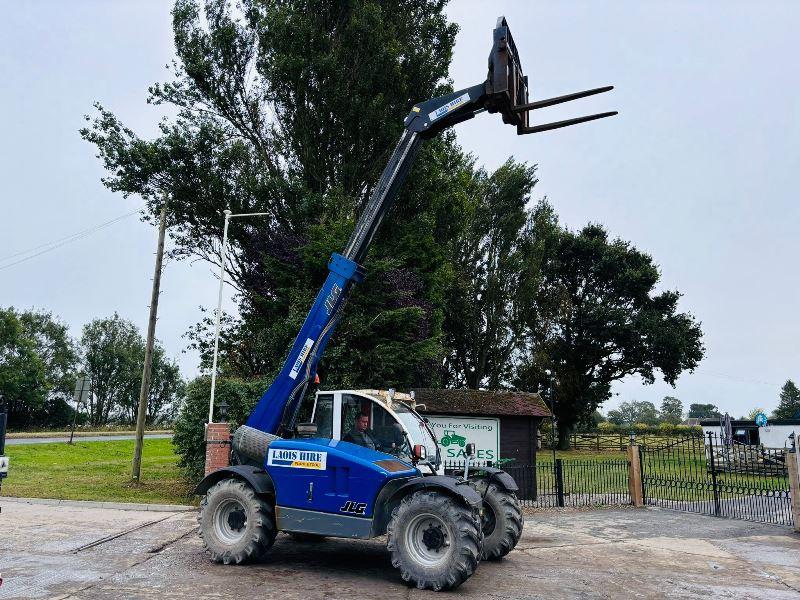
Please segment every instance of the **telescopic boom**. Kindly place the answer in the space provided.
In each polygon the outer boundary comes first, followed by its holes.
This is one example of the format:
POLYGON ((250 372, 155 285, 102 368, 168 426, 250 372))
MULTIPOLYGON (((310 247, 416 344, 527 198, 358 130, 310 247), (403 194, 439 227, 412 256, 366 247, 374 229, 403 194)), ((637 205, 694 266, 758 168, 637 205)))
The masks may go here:
POLYGON ((386 214, 391 208, 424 140, 433 137, 443 130, 473 117, 480 112, 501 113, 504 123, 516 126, 518 135, 542 132, 615 115, 618 112, 607 112, 535 126, 529 124, 530 111, 612 90, 610 86, 528 103, 528 79, 523 73, 514 42, 504 17, 500 17, 494 30, 494 43, 489 58, 489 70, 487 78, 483 83, 416 104, 404 120, 404 131, 342 254, 333 253, 328 265, 330 272, 293 344, 283 368, 253 410, 245 425, 270 434, 285 436, 293 431, 302 399, 310 382, 315 378, 317 366, 353 286, 363 280, 365 273, 361 265, 386 214))

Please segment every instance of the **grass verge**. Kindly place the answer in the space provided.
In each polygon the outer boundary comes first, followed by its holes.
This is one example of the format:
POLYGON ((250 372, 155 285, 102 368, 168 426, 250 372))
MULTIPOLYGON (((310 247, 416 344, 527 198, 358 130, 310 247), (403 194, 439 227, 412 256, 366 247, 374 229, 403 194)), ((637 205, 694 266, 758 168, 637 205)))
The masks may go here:
POLYGON ((2 496, 122 502, 181 504, 194 504, 193 487, 181 474, 177 465, 178 460, 169 439, 148 439, 144 440, 141 481, 135 484, 131 479, 131 465, 134 447, 134 440, 84 442, 77 439, 74 444, 56 443, 5 446, 10 460, 9 473, 2 486, 2 496))

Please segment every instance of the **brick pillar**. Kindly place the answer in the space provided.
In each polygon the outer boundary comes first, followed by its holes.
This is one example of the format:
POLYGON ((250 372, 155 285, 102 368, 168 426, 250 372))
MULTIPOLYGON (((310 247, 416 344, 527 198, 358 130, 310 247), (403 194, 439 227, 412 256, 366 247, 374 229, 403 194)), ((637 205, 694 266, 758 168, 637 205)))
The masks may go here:
POLYGON ((230 462, 231 443, 230 426, 228 423, 209 423, 206 429, 206 444, 205 473, 206 475, 218 469, 229 466, 230 462))
POLYGON ((632 503, 636 507, 643 507, 643 502, 642 477, 639 451, 639 447, 632 443, 628 448, 629 480, 629 491, 632 503))

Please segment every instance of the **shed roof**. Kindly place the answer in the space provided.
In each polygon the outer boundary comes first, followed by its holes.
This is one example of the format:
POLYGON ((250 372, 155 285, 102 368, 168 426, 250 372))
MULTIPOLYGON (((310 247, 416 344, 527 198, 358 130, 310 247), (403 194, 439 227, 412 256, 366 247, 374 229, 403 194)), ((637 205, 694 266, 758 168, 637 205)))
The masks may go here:
POLYGON ((461 415, 520 416, 551 417, 550 411, 538 393, 533 393, 513 391, 494 391, 463 389, 435 389, 425 388, 414 390, 417 404, 422 404, 426 407, 419 412, 461 415))

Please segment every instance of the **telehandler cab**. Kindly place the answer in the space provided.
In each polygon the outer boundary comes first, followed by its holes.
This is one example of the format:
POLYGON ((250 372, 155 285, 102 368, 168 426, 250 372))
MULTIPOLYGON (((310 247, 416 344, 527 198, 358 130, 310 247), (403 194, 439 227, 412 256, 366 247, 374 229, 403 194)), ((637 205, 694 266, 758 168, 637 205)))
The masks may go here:
POLYGON ((404 120, 404 131, 342 254, 333 254, 329 262, 329 274, 293 344, 283 368, 257 404, 245 424, 233 432, 233 465, 210 473, 195 490, 202 497, 198 531, 213 560, 227 564, 256 560, 271 548, 279 531, 309 538, 329 536, 366 539, 386 535, 392 562, 405 581, 433 590, 454 589, 472 575, 481 559, 499 559, 514 548, 522 533, 523 522, 513 478, 496 468, 468 468, 475 444, 467 444, 464 476, 445 476, 437 441, 424 419, 416 412, 413 396, 373 390, 345 390, 317 393, 310 423, 296 423, 302 401, 349 294, 365 275, 362 264, 375 234, 394 201, 423 141, 481 112, 500 113, 504 123, 516 126, 518 134, 536 133, 614 115, 613 111, 536 126, 529 125, 529 111, 611 90, 611 86, 528 103, 528 83, 504 16, 496 23, 487 79, 480 84, 416 104, 404 120), (372 428, 370 448, 343 440, 358 415, 366 415, 372 428))

